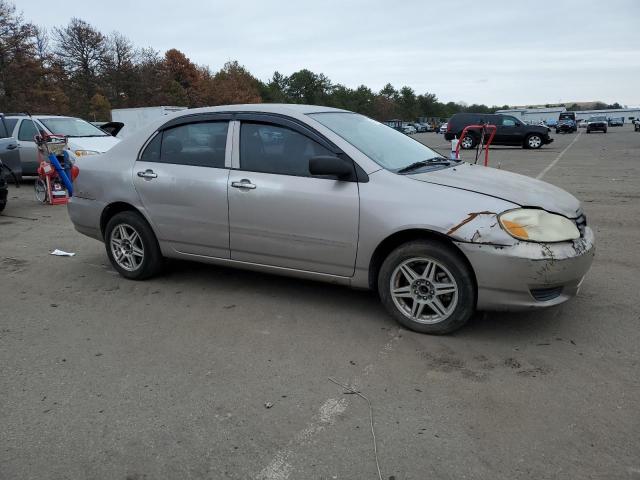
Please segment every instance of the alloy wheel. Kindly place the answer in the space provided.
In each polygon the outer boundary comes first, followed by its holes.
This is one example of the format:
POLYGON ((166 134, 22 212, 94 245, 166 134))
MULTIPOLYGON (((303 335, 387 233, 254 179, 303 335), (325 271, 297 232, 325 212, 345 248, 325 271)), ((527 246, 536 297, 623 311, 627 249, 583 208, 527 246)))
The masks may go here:
POLYGON ((110 241, 111 252, 116 263, 122 268, 127 271, 133 271, 138 269, 144 260, 144 247, 141 236, 131 225, 123 223, 115 226, 112 231, 110 241))
POLYGON ((472 148, 473 144, 473 140, 471 136, 466 135, 462 140, 461 142, 461 146, 466 149, 471 148, 472 148))
POLYGON ((540 137, 536 135, 533 135, 529 137, 528 142, 529 147, 533 148, 537 148, 541 146, 542 141, 540 137))
POLYGON ((389 287, 394 304, 404 315, 414 321, 425 324, 434 324, 446 320, 454 311, 458 302, 458 286, 453 276, 445 266, 431 258, 423 257, 416 257, 404 261, 396 267, 392 274, 389 287))

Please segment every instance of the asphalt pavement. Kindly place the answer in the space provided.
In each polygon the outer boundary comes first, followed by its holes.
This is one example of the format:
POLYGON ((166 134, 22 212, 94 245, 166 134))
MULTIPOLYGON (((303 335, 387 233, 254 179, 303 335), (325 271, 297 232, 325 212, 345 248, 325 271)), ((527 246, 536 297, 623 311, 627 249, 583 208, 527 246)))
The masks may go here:
MULTIPOLYGON (((596 259, 578 297, 560 307, 533 313, 485 313, 451 336, 435 337, 402 330, 385 312, 375 294, 319 283, 184 262, 172 262, 162 277, 135 283, 118 276, 109 264, 102 244, 74 232, 64 207, 39 205, 34 199, 32 182, 11 188, 8 205, 0 220, 0 479, 377 479, 367 402, 328 380, 329 376, 356 389, 371 401, 382 479, 640 479, 640 295, 637 290, 640 267, 640 135, 627 125, 604 133, 553 135, 556 142, 539 150, 499 147, 491 150, 490 165, 552 182, 579 197, 598 241, 596 259), (72 258, 49 255, 55 248, 77 253, 72 258)), ((449 147, 440 134, 416 134, 419 139, 448 155, 449 147)), ((465 160, 474 159, 474 152, 463 152, 465 160)))

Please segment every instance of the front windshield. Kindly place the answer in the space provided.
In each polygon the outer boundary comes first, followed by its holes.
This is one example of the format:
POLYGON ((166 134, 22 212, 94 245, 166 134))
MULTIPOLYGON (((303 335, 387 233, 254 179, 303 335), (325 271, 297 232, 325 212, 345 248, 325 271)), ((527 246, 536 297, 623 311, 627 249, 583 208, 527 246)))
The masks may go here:
POLYGON ((309 113, 309 116, 334 132, 381 166, 392 171, 397 171, 415 163, 429 160, 438 161, 447 161, 447 159, 423 144, 394 129, 360 114, 344 112, 309 113))
POLYGON ((605 117, 592 117, 588 120, 591 122, 596 122, 605 121, 605 117))
POLYGON ((89 123, 79 118, 63 117, 53 117, 51 118, 41 118, 39 119, 47 128, 50 132, 56 135, 62 135, 72 137, 83 137, 104 136, 108 136, 108 134, 89 123))

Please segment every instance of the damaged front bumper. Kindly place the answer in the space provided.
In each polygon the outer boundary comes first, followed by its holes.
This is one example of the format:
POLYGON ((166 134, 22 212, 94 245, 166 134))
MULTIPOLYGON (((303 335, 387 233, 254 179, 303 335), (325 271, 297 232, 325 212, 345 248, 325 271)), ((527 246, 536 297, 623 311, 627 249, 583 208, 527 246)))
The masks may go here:
POLYGON ((468 259, 475 272, 478 288, 477 309, 482 310, 513 310, 553 306, 564 302, 577 294, 584 277, 590 268, 595 254, 594 236, 590 227, 584 227, 583 235, 577 240, 565 242, 553 243, 518 242, 512 245, 502 246, 487 243, 467 242, 455 242, 468 259))

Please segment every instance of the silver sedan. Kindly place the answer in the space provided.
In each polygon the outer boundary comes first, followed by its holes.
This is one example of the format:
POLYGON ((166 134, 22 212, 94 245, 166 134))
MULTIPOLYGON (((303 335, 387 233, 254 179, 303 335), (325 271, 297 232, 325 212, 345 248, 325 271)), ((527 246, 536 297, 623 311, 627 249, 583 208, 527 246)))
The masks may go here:
POLYGON ((577 198, 553 185, 512 173, 447 159, 419 142, 360 114, 325 107, 298 105, 238 105, 188 110, 154 121, 101 155, 78 159, 74 195, 67 208, 77 231, 104 242, 109 259, 121 276, 138 281, 158 274, 166 257, 199 261, 377 290, 384 306, 399 323, 415 331, 436 334, 449 333, 466 323, 475 310, 540 308, 560 304, 576 294, 594 256, 594 239, 577 198))

